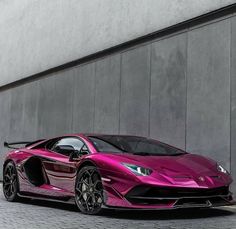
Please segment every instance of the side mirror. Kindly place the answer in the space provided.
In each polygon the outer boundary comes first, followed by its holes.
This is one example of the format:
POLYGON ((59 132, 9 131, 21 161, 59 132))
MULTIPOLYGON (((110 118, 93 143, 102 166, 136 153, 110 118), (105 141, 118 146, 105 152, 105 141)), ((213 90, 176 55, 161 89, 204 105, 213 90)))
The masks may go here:
POLYGON ((74 150, 74 151, 70 153, 69 157, 69 161, 71 162, 76 161, 78 161, 80 157, 79 152, 78 150, 74 150))
POLYGON ((81 156, 89 154, 89 151, 86 145, 84 144, 79 153, 81 156))
POLYGON ((72 146, 68 145, 58 145, 57 147, 56 145, 55 151, 62 154, 69 156, 71 153, 75 151, 75 150, 72 146))

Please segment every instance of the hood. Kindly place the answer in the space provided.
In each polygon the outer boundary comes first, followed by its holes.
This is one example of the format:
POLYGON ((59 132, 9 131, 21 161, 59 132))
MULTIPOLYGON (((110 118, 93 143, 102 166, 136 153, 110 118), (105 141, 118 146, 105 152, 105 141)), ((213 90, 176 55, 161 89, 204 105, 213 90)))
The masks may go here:
POLYGON ((136 165, 151 169, 154 172, 150 175, 152 177, 172 185, 180 185, 184 184, 191 187, 195 186, 208 187, 221 186, 230 181, 230 177, 227 175, 219 172, 216 167, 216 162, 203 156, 192 154, 186 154, 175 156, 143 156, 124 153, 125 154, 106 154, 109 158, 117 161, 136 165))

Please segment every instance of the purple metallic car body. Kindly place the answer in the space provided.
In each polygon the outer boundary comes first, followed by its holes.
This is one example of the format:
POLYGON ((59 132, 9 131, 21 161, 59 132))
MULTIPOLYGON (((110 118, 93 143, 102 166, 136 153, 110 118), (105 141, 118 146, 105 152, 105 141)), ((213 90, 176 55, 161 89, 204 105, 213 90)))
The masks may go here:
MULTIPOLYGON (((7 155, 4 162, 4 174, 11 170, 11 168, 7 170, 8 163, 11 162, 15 166, 17 178, 16 182, 13 177, 10 181, 11 174, 5 175, 3 182, 5 182, 5 189, 9 188, 8 184, 17 182, 17 195, 23 197, 40 198, 67 202, 74 201, 81 192, 82 198, 85 198, 83 193, 88 192, 86 199, 94 199, 101 204, 100 208, 104 207, 136 209, 169 209, 191 207, 208 207, 215 206, 230 205, 234 203, 232 196, 229 190, 229 186, 233 181, 227 171, 219 170, 216 162, 205 157, 184 152, 184 153, 173 155, 157 155, 135 154, 124 152, 100 152, 90 137, 98 138, 110 135, 78 134, 74 134, 46 140, 43 140, 25 147, 10 151, 7 155), (84 143, 89 152, 74 160, 70 160, 68 155, 59 153, 47 148, 47 144, 54 143, 66 138, 77 138, 84 143), (76 197, 76 183, 79 171, 84 171, 86 167, 94 167, 101 180, 102 188, 102 202, 100 196, 95 196, 92 192, 96 192, 99 179, 95 181, 93 185, 82 186, 76 197), (132 171, 132 166, 136 166, 137 172, 132 171)), ((82 212, 94 214, 100 211, 89 212, 89 206, 87 210, 82 212)), ((90 178, 81 178, 81 180, 90 178)))

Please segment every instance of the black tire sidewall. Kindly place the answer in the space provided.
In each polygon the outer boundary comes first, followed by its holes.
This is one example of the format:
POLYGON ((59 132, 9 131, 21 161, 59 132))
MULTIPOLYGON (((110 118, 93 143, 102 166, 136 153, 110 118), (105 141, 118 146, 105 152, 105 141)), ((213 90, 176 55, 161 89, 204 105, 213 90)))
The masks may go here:
POLYGON ((76 190, 77 184, 79 181, 81 177, 86 170, 90 170, 94 169, 99 175, 101 177, 99 173, 97 168, 94 166, 86 166, 84 167, 80 170, 79 171, 77 174, 75 185, 75 202, 77 206, 81 212, 81 213, 85 214, 94 215, 101 213, 103 209, 102 210, 102 206, 98 209, 96 211, 90 212, 84 211, 84 209, 80 208, 79 204, 77 204, 76 195, 76 190))
POLYGON ((7 201, 12 202, 17 201, 18 199, 19 183, 18 179, 18 175, 16 167, 14 163, 15 162, 9 161, 11 162, 8 162, 4 168, 3 175, 3 181, 4 179, 5 173, 7 169, 10 165, 14 167, 13 168, 16 174, 16 188, 13 196, 12 194, 10 197, 6 196, 4 191, 3 189, 3 193, 7 201))

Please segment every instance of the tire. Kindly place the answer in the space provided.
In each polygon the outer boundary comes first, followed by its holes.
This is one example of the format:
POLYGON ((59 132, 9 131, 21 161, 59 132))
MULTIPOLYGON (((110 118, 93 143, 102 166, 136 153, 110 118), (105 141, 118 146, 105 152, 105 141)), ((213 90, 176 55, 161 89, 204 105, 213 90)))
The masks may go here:
POLYGON ((75 201, 77 206, 82 213, 86 214, 93 215, 101 213, 104 200, 103 197, 103 188, 101 178, 99 173, 96 167, 94 166, 85 166, 78 172, 76 180, 75 189, 75 201))
POLYGON ((19 185, 17 171, 15 165, 11 160, 10 162, 6 163, 8 164, 4 167, 3 176, 3 193, 7 201, 12 202, 19 200, 18 193, 19 189, 19 185))

